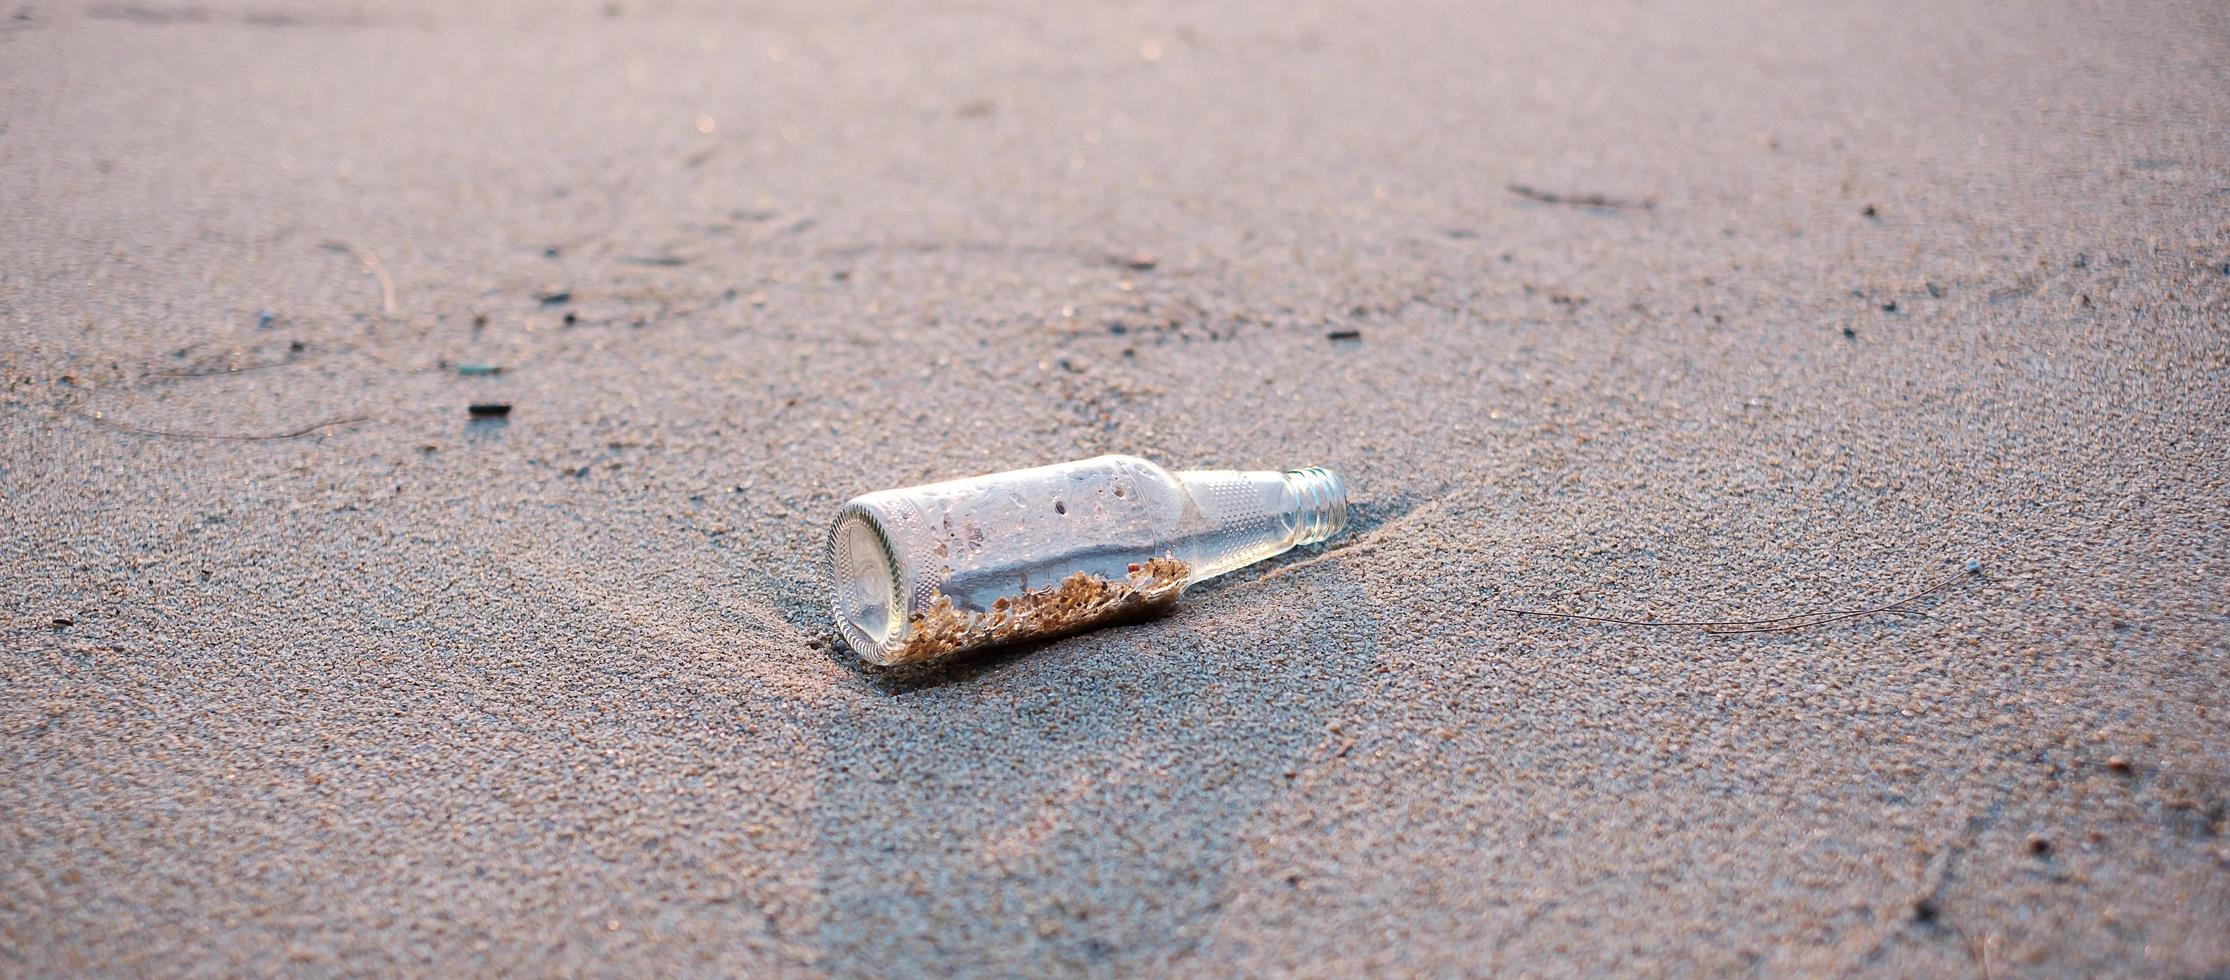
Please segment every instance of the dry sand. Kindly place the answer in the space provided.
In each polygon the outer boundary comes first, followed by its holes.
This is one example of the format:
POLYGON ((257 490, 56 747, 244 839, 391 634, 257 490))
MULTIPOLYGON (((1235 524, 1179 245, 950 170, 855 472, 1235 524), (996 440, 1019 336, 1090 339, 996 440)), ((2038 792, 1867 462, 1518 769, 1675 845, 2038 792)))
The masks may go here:
POLYGON ((0 14, 0 973, 132 972, 1535 973, 2206 974, 2230 962, 2230 6, 2216 2, 1497 4, 948 5, 430 4, 24 0, 0 14), (1114 451, 1185 467, 1330 465, 1349 476, 1360 510, 1342 540, 1191 592, 1173 616, 923 675, 874 675, 810 642, 827 629, 819 543, 838 502, 866 490, 1114 451), (1907 616, 1741 638, 1524 620, 1497 605, 1663 616, 1759 614, 1901 594, 1973 561, 1982 569, 1907 616), (1510 183, 1655 207, 1576 207, 1513 194, 1510 183), (275 434, 362 415, 297 438, 233 442, 138 433, 275 434), (504 425, 467 421, 477 401, 515 405, 504 425))

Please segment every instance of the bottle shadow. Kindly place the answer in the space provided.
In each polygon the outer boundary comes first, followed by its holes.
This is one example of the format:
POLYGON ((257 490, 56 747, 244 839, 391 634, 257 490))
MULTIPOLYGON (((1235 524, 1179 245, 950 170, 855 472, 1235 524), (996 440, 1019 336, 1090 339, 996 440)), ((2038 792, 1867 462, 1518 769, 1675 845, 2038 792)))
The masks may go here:
POLYGON ((815 721, 814 858, 826 910, 809 944, 835 961, 931 973, 997 973, 1031 961, 1056 971, 1154 972, 1213 939, 1221 910, 1254 886, 1250 832, 1281 795, 1299 791, 1337 747, 1326 722, 1352 714, 1382 653, 1378 623, 1361 583, 1336 565, 1265 588, 1210 588, 1150 620, 918 668, 871 668, 837 645, 822 652, 882 696, 857 699, 815 721))

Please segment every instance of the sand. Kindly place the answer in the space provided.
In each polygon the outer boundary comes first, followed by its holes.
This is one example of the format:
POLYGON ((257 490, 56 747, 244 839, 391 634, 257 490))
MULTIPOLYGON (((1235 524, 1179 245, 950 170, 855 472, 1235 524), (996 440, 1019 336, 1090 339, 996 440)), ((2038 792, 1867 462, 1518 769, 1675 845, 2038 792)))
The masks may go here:
POLYGON ((912 5, 139 3, 47 2, 0 12, 0 973, 1460 974, 1525 973, 2209 974, 2230 962, 2230 8, 2218 3, 1545 4, 912 5), (826 644, 825 522, 854 493, 1121 450, 1182 468, 1328 466, 1347 476, 1358 509, 1344 536, 1188 592, 1172 615, 913 675, 874 674, 826 644), (1905 615, 1744 637, 1542 621, 1499 608, 1737 619, 1899 596, 1974 562, 1980 570, 1905 615))

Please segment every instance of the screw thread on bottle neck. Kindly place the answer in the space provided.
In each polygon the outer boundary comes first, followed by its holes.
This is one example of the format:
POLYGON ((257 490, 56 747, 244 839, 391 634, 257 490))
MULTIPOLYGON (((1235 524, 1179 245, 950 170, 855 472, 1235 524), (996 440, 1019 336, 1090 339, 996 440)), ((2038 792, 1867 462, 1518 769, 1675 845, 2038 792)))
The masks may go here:
POLYGON ((1289 486, 1294 492, 1298 507, 1298 522, 1296 546, 1321 542, 1338 533, 1345 526, 1348 516, 1347 492, 1343 480, 1336 474, 1320 466, 1288 471, 1284 474, 1289 486))

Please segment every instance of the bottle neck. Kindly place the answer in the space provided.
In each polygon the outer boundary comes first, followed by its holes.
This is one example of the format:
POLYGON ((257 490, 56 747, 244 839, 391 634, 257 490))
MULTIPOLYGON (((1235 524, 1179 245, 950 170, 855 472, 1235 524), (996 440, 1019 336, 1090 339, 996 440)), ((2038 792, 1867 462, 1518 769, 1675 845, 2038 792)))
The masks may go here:
POLYGON ((1347 506, 1344 485, 1336 475, 1317 467, 1292 471, 1184 471, 1174 475, 1189 499, 1185 523, 1167 544, 1172 555, 1190 566, 1188 582, 1212 578, 1279 554, 1299 545, 1320 542, 1345 527, 1347 506))
POLYGON ((1297 546, 1321 542, 1335 535, 1345 527, 1348 515, 1348 503, 1345 485, 1338 475, 1321 467, 1309 467, 1285 472, 1284 477, 1297 503, 1297 537, 1292 543, 1297 546))

